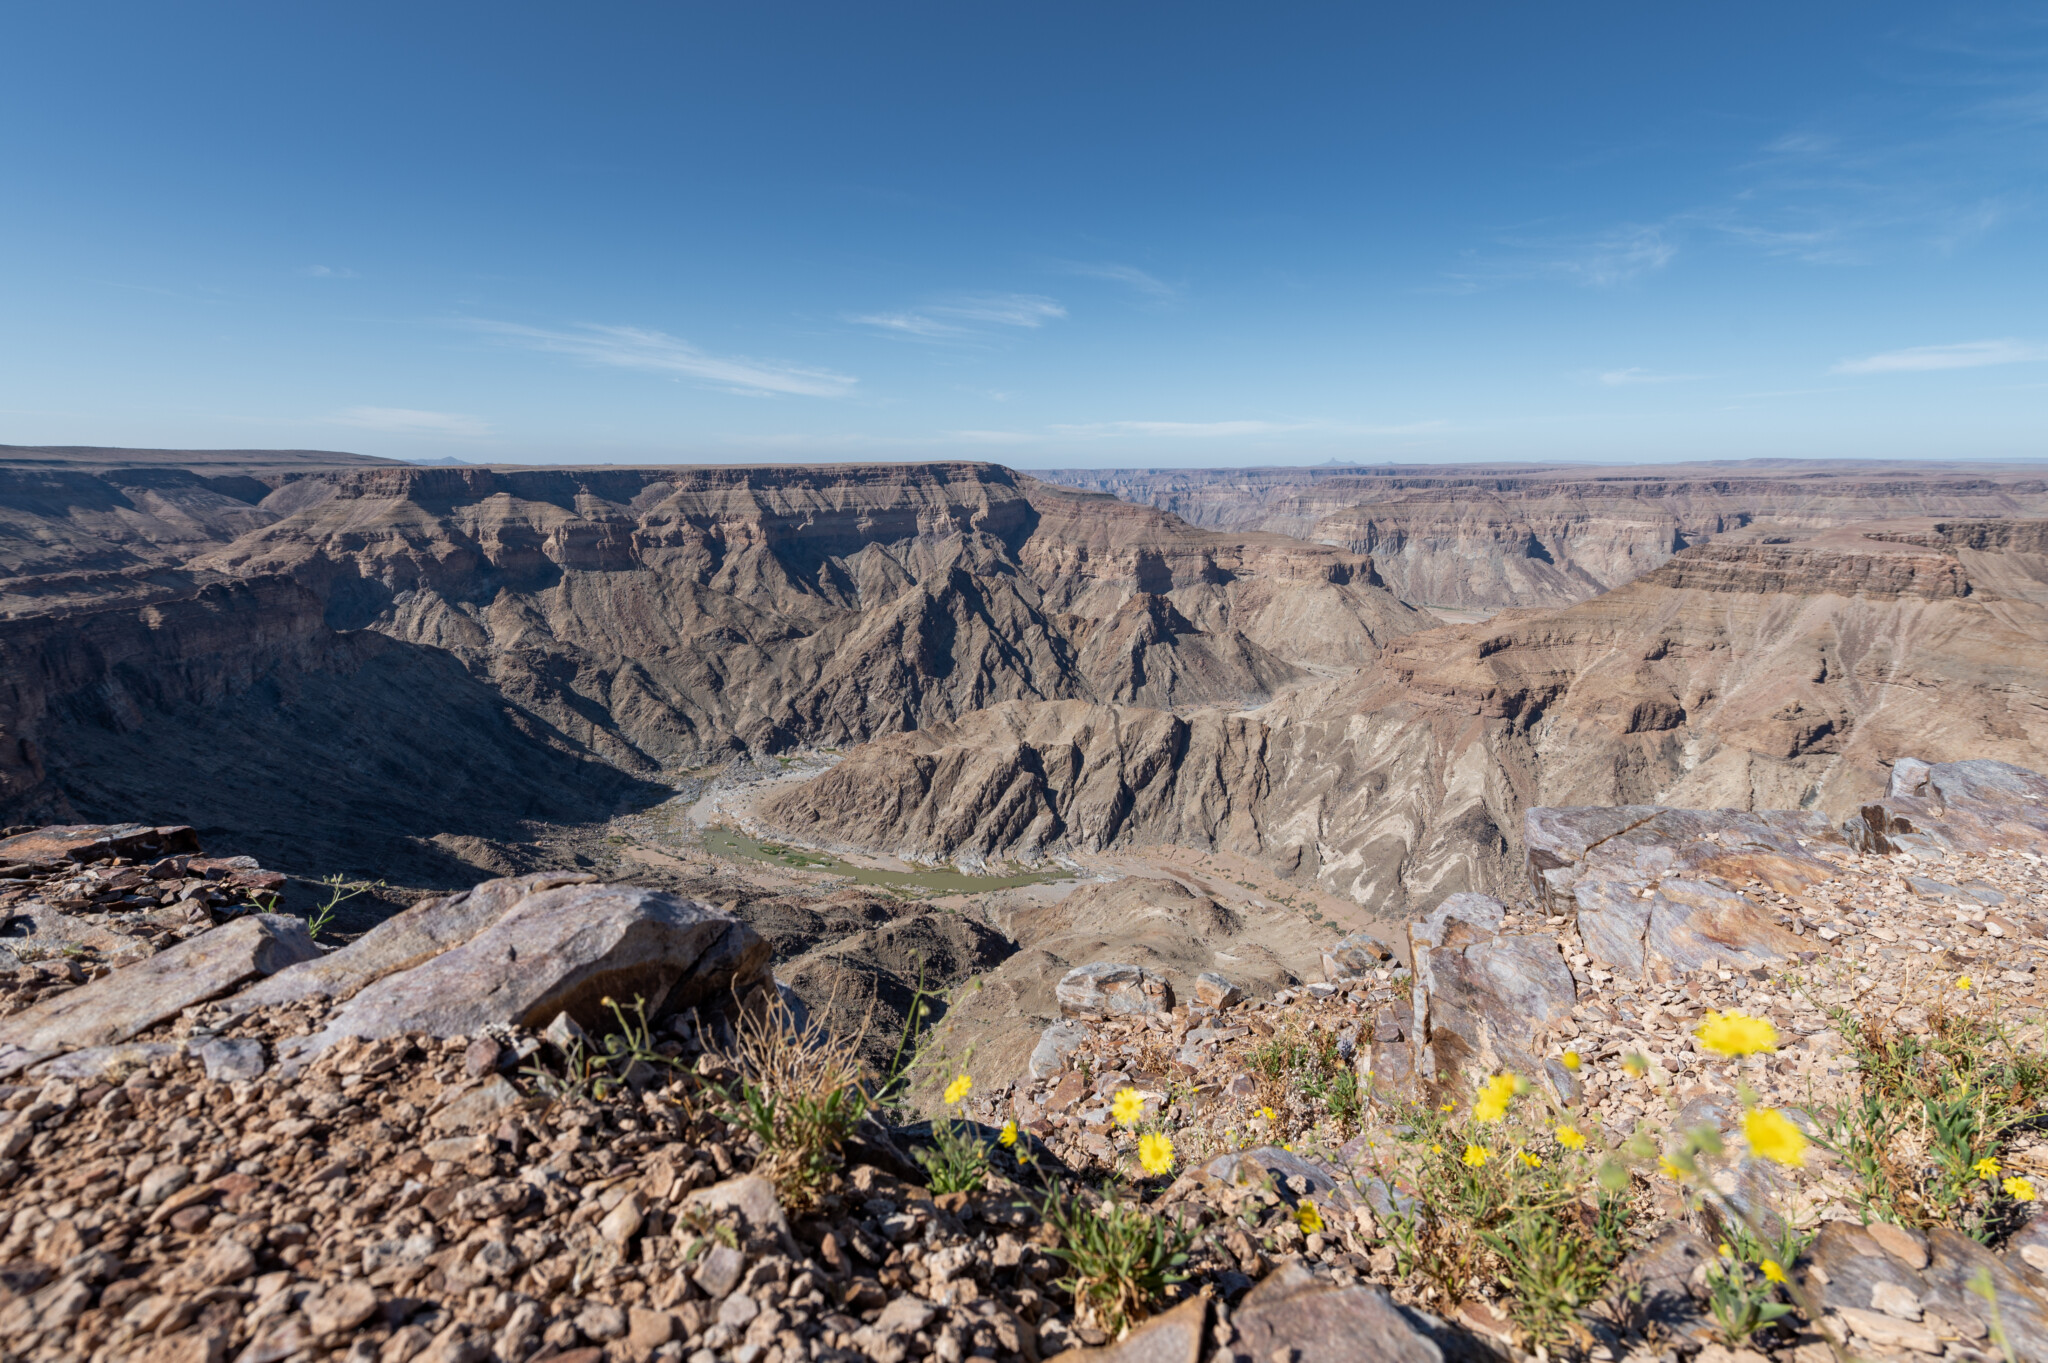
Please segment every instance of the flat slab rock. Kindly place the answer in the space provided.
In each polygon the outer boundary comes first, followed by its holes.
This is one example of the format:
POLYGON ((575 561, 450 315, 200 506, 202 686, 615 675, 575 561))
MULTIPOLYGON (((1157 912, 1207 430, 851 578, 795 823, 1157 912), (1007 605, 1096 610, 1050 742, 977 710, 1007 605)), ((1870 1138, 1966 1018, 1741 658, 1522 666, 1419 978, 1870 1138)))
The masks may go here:
POLYGON ((84 863, 122 857, 140 860, 183 854, 197 854, 201 849, 194 829, 189 826, 155 826, 134 823, 99 825, 54 825, 37 828, 0 841, 0 865, 50 866, 65 862, 84 863))
POLYGON ((12 1076, 29 1066, 67 1054, 121 1043, 197 1004, 217 997, 246 981, 319 956, 303 920, 285 915, 258 914, 236 919, 88 984, 40 1003, 0 1023, 0 1077, 12 1076))
POLYGON ((1495 1357, 1485 1346, 1431 1316, 1399 1307, 1383 1287, 1343 1286, 1319 1278, 1298 1264, 1286 1264, 1258 1283, 1228 1317, 1229 1342, 1212 1354, 1208 1344, 1208 1302, 1199 1296, 1151 1319, 1114 1344, 1094 1349, 1073 1349, 1057 1356, 1054 1363, 1191 1363, 1211 1357, 1239 1363, 1270 1363, 1285 1358, 1297 1363, 1456 1363, 1495 1357))
MULTIPOLYGON (((427 926, 459 918, 474 934, 419 963, 383 974, 355 992, 319 1034, 280 1049, 296 1065, 345 1037, 374 1039, 414 1032, 438 1037, 471 1036, 492 1023, 542 1030, 560 1013, 589 1030, 609 1021, 607 997, 627 1006, 644 999, 650 1021, 693 1008, 720 1009, 771 983, 770 948, 751 928, 703 904, 639 887, 582 883, 562 884, 526 877, 479 886, 464 902, 438 901, 440 908, 376 942, 374 933, 305 972, 305 980, 324 992, 339 978, 356 978, 410 957, 410 942, 431 939, 427 926), (484 924, 479 904, 502 911, 484 924)), ((267 998, 303 987, 296 977, 277 981, 251 996, 267 998)))
POLYGON ((1452 895, 1409 931, 1414 965, 1412 1060, 1423 1074, 1452 1074, 1467 1070, 1490 1073, 1505 1069, 1527 1074, 1541 1069, 1543 1044, 1552 1029, 1568 1017, 1577 1000, 1577 985, 1552 936, 1500 934, 1506 910, 1499 901, 1472 892, 1452 895))
POLYGON ((1538 807, 1524 812, 1525 867, 1544 911, 1575 919, 1587 954, 1597 966, 1627 978, 1643 979, 1667 970, 1685 973, 1712 966, 1740 970, 1781 964, 1809 945, 1734 887, 1755 880, 1777 892, 1796 893, 1830 878, 1836 868, 1817 854, 1826 847, 1849 850, 1849 838, 1811 811, 1730 811, 1631 806, 1615 808, 1538 807))

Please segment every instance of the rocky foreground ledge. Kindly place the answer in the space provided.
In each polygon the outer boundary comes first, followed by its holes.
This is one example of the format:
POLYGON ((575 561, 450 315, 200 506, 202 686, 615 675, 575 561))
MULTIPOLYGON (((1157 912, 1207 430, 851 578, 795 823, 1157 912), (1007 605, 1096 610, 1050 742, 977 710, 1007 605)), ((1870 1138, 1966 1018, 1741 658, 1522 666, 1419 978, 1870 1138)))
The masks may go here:
POLYGON ((1456 1228, 1430 1220, 1445 1178, 1528 1159, 1531 1181, 1628 1148, 1640 1126, 1720 1133, 1693 1183, 1635 1167, 1615 1203, 1627 1234, 1597 1292, 1575 1304, 1546 1352, 1631 1360, 1829 1359, 1831 1337, 1860 1356, 2048 1359, 2048 1219, 2032 1215, 2048 1174, 2037 1088, 1979 1138, 1997 1177, 1966 1175, 1969 1215, 1922 1198, 1936 1152, 1908 1141, 1878 1150, 1905 1195, 1883 1198, 1838 1117, 1872 1094, 1871 1044, 1996 1034, 2000 1056, 2044 1071, 2037 964, 2048 913, 2048 779, 1995 763, 1899 764, 1891 792, 1842 829, 1803 814, 1641 810, 1531 810, 1528 897, 1454 896, 1411 930, 1412 972, 1360 939, 1333 945, 1323 980, 1254 1000, 1221 975, 1179 982, 1115 961, 1079 967, 1059 991, 1067 1014, 1014 1083, 987 1075, 956 1110, 1015 1130, 974 1192, 933 1193, 930 1126, 860 1125, 816 1197, 779 1198, 730 1104, 735 1027, 775 999, 765 945, 746 927, 689 901, 567 873, 500 880, 414 907, 337 952, 314 947, 300 922, 201 887, 203 926, 165 834, 71 829, 0 841, 0 859, 57 847, 20 884, 99 888, 65 911, 193 920, 134 940, 130 964, 60 972, 30 959, 0 1034, 0 1339, 9 1358, 207 1363, 332 1359, 405 1363, 1041 1359, 1072 1349, 1127 1362, 1504 1359, 1533 1353, 1527 1293, 1504 1276, 1446 1279, 1426 1250, 1456 1228), (1070 1295, 1061 1233, 1041 1217, 1048 1181, 1099 1187, 1191 1237, 1180 1281, 1120 1340, 1070 1295), (1769 1215, 1795 1235, 1782 1270, 1810 1308, 1732 1347, 1710 1300, 1728 1229, 1711 1194, 1769 1215), (643 999, 649 1024, 612 1087, 576 1083, 572 1058, 618 1022, 616 999, 643 999), (1812 1141, 1798 1168, 1755 1157, 1742 1139, 1749 1105, 1787 1114, 1812 1141), (1735 1011, 1772 1026, 1776 1049, 1733 1059, 1702 1042, 1704 1020, 1735 1011), (1139 1167, 1140 1134, 1168 1138, 1173 1167, 1155 1176, 1139 1167), (1506 1075, 1523 1081, 1506 1120, 1478 1111, 1506 1075))

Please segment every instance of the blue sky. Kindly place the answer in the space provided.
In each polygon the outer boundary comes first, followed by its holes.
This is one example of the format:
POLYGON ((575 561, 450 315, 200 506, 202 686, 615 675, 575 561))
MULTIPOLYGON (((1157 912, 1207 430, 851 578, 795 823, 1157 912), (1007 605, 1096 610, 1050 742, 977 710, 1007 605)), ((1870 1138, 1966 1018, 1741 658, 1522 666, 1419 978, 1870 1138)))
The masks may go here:
POLYGON ((1024 467, 1501 459, 1665 460, 1800 455, 1959 459, 2048 457, 2048 5, 1619 5, 372 4, 13 6, 0 45, 0 442, 351 449, 400 457, 573 461, 989 458, 1024 467))

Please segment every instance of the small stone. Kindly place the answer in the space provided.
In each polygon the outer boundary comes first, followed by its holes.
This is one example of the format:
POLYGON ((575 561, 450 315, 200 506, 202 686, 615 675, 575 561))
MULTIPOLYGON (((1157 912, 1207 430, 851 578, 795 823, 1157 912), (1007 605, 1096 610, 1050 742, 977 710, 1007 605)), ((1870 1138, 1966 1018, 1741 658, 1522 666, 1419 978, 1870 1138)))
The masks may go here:
POLYGON ((208 1079, 215 1082, 229 1082, 259 1078, 267 1066, 261 1041, 247 1039, 217 1039, 204 1044, 198 1051, 208 1079))
POLYGON ((645 1357, 655 1349, 675 1338, 677 1331, 677 1320, 671 1312, 635 1306, 628 1309, 627 1353, 634 1357, 645 1357))
POLYGON ((639 1233, 644 1223, 644 1217, 637 1194, 630 1194, 602 1219, 599 1225, 599 1233, 607 1242, 622 1248, 629 1244, 639 1233))
POLYGON ((193 1175, 191 1169, 182 1164, 167 1164, 152 1169, 144 1179, 138 1195, 138 1204, 145 1207, 158 1205, 171 1195, 191 1183, 193 1175))
POLYGON ((478 1037, 469 1044, 464 1054, 464 1072, 466 1077, 477 1078, 497 1071, 501 1065, 506 1050, 497 1039, 488 1035, 478 1037))
POLYGON ((1067 1057, 1090 1039, 1089 1029, 1072 1022, 1060 1021, 1048 1026, 1041 1035, 1028 1060, 1028 1073, 1032 1079, 1046 1079, 1058 1074, 1064 1069, 1067 1057))
POLYGON ((759 1304, 750 1296, 736 1291, 721 1302, 716 1317, 717 1323, 734 1330, 744 1329, 760 1312, 759 1304))
POLYGON ((302 1307, 315 1335, 326 1335, 353 1330, 367 1320, 377 1307, 376 1293, 365 1283, 359 1280, 335 1285, 308 1298, 302 1307))
POLYGON ((728 1210, 737 1212, 742 1222, 755 1234, 786 1236, 789 1228, 773 1186, 767 1179, 757 1175, 745 1175, 690 1193, 685 1205, 701 1208, 713 1214, 728 1210))
POLYGON ((739 1250, 723 1245, 716 1245, 709 1250, 692 1275, 692 1280, 711 1298, 716 1300, 726 1297, 737 1285, 745 1266, 745 1257, 739 1250))
POLYGON ((1221 974, 1206 971, 1196 977, 1194 991, 1197 1002, 1206 1007, 1226 1008, 1241 1002, 1244 997, 1242 989, 1221 974))
POLYGON ((915 1297, 905 1295, 896 1297, 885 1306, 873 1326, 884 1335, 913 1334, 923 1330, 935 1315, 935 1307, 915 1297))
POLYGON ((618 1306, 604 1303, 590 1303, 575 1317, 575 1324, 586 1336, 599 1341, 607 1341, 625 1336, 629 1327, 626 1312, 618 1306))
POLYGON ((196 1277, 207 1287, 219 1286, 237 1282, 254 1274, 257 1265, 254 1254, 248 1247, 233 1239, 224 1238, 217 1241, 197 1267, 196 1277))

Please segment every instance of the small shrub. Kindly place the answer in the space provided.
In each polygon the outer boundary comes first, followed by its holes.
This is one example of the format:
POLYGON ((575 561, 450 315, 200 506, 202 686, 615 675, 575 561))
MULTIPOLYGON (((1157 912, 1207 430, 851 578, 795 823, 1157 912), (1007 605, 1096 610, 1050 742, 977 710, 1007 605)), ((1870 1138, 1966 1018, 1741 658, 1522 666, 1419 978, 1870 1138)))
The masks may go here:
POLYGON ((826 1009, 799 1028, 778 991, 764 1010, 741 1017, 737 1027, 739 1047, 732 1064, 740 1077, 725 1090, 729 1121, 754 1136, 760 1147, 754 1171, 772 1180, 784 1205, 795 1211, 812 1206, 839 1165, 841 1148, 871 1106, 864 1083, 869 1074, 860 1054, 861 1028, 845 1036, 829 1035, 820 1019, 826 1009))
POLYGON ((963 1072, 948 1087, 945 1097, 949 1104, 958 1104, 960 1111, 960 1121, 942 1115, 932 1122, 933 1151, 914 1151, 914 1157, 926 1170, 930 1190, 937 1194, 977 1191, 986 1183, 989 1167, 989 1153, 974 1124, 965 1118, 965 1099, 972 1086, 972 1080, 963 1072))
POLYGON ((1947 1225, 1986 1243, 2007 1231, 2020 1212, 2016 1202, 2004 1193, 1999 1158, 2013 1130, 2040 1115, 2048 1098, 2048 1060, 2018 1051, 2007 1029, 1996 1021, 1936 1008, 1924 1036, 1899 1031, 1883 1021, 1834 1009, 1836 1027, 1852 1043, 1858 1063, 1859 1092, 1832 1117, 1828 1138, 1854 1172, 1866 1210, 1907 1226, 1947 1225))
POLYGON ((554 1101, 605 1100, 630 1082, 636 1067, 674 1067, 677 1062, 657 1051, 645 1012, 646 999, 637 996, 628 1009, 607 996, 602 1003, 614 1016, 616 1027, 601 1038, 594 1049, 579 1038, 571 1038, 564 1052, 564 1065, 559 1074, 535 1062, 520 1070, 540 1093, 554 1101))
POLYGON ((1509 1289, 1505 1309, 1531 1346, 1553 1351, 1591 1344, 1577 1314, 1596 1299, 1624 1254, 1629 1215, 1621 1190, 1601 1187, 1577 1127, 1524 1116, 1514 1106, 1522 1086, 1511 1075, 1491 1079, 1468 1114, 1418 1107, 1394 1133, 1389 1174, 1414 1197, 1406 1211, 1391 1218, 1388 1227, 1401 1273, 1416 1275, 1437 1298, 1451 1306, 1495 1284, 1509 1289))
POLYGON ((329 929, 341 905, 363 894, 384 889, 386 882, 347 881, 339 872, 315 882, 330 889, 328 901, 315 909, 308 919, 308 935, 316 940, 329 929))
POLYGON ((1072 1296, 1078 1313, 1113 1334, 1148 1315, 1170 1287, 1182 1281, 1192 1236, 1177 1219, 1154 1213, 1135 1200, 1122 1200, 1113 1187, 1098 1199, 1090 1194, 1078 1194, 1051 1180, 1038 1211, 1044 1222, 1056 1232, 1060 1244, 1046 1252, 1064 1262, 1070 1271, 1058 1284, 1072 1296))

